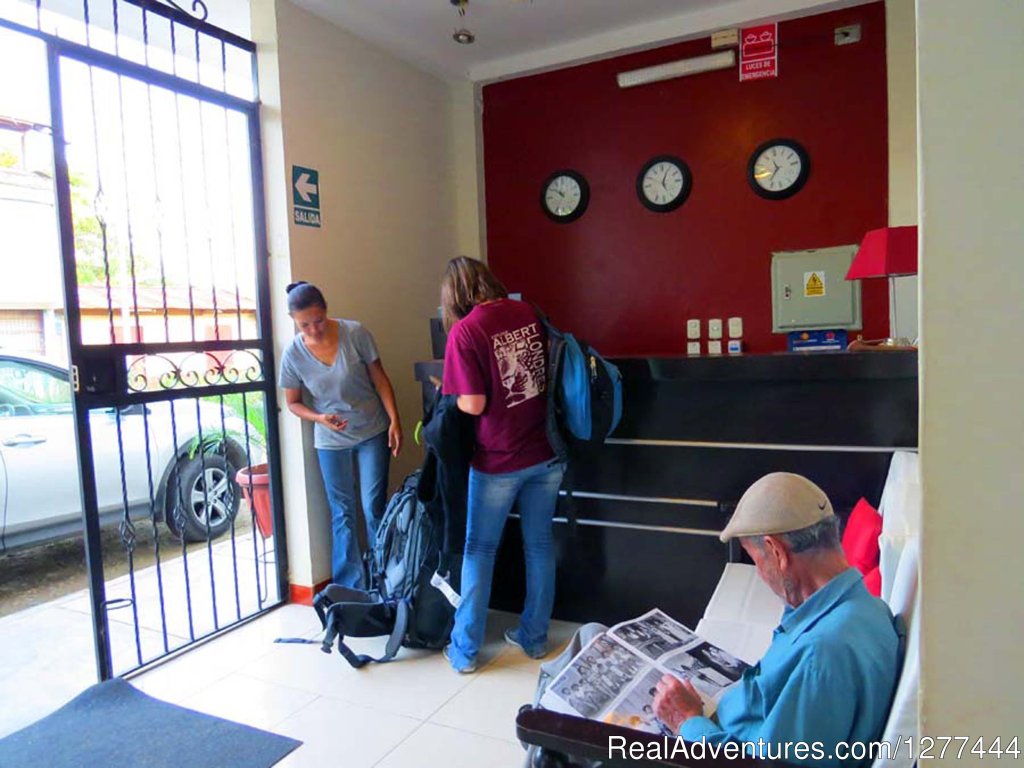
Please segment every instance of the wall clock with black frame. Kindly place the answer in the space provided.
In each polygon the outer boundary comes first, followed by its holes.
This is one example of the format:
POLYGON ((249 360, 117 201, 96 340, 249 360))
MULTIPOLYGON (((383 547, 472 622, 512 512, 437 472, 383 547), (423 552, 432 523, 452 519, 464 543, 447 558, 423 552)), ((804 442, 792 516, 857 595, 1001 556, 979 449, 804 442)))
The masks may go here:
POLYGON ((659 213, 666 213, 677 209, 685 202, 692 188, 692 175, 687 164, 678 157, 670 155, 660 155, 652 158, 640 169, 636 181, 636 191, 641 203, 649 210, 659 213))
POLYGON ((775 138, 760 144, 753 152, 748 163, 747 178, 754 192, 765 199, 778 200, 793 196, 803 188, 810 174, 810 158, 803 146, 793 139, 783 138, 775 138))
POLYGON ((554 171, 544 182, 541 189, 540 202, 543 212, 552 220, 559 223, 573 222, 584 214, 589 204, 590 192, 588 183, 582 174, 570 169, 554 171))

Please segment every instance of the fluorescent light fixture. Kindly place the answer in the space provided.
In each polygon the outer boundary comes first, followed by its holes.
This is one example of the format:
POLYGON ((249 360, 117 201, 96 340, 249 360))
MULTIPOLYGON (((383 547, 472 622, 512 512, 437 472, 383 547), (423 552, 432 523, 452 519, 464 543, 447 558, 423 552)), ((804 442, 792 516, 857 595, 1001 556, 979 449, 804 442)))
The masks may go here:
POLYGON ((617 81, 620 88, 627 88, 678 77, 716 70, 729 68, 735 64, 736 56, 735 50, 731 49, 711 54, 667 63, 642 69, 634 70, 617 74, 617 81))

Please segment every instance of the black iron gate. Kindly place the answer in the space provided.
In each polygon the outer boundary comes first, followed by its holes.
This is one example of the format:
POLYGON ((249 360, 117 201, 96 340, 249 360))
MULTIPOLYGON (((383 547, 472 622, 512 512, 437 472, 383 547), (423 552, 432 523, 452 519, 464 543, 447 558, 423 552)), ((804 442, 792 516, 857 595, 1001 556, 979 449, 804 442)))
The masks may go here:
POLYGON ((6 5, 0 25, 42 39, 47 49, 56 191, 89 576, 100 679, 137 669, 283 602, 286 595, 286 568, 280 481, 254 43, 206 23, 205 5, 193 1, 192 12, 153 0, 37 0, 6 5), (100 538, 115 526, 126 575, 109 577, 100 538), (140 525, 152 531, 146 567, 137 567, 140 525))

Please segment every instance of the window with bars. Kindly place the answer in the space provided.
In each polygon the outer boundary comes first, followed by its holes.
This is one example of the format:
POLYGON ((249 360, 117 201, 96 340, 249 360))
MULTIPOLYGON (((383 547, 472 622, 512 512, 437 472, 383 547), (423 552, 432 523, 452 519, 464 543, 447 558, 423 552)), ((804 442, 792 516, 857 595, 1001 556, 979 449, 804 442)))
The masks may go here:
POLYGON ((246 0, 218 0, 214 7, 216 18, 209 18, 210 10, 203 0, 176 2, 172 0, 0 0, 0 18, 81 45, 250 101, 256 98, 252 58, 254 46, 245 36, 249 34, 249 9, 246 0))
POLYGON ((0 350, 7 351, 27 352, 34 354, 43 354, 45 350, 44 318, 42 310, 0 309, 0 350))

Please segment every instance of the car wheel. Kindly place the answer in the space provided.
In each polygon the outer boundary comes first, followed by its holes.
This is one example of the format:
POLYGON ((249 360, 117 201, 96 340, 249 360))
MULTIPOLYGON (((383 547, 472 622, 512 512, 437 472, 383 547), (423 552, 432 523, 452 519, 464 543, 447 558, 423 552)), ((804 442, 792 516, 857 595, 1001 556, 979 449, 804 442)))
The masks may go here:
POLYGON ((203 541, 219 537, 229 529, 238 511, 240 502, 240 490, 234 478, 236 470, 224 456, 213 454, 206 454, 180 458, 174 470, 170 475, 165 493, 166 503, 165 524, 175 536, 190 541, 203 541))

